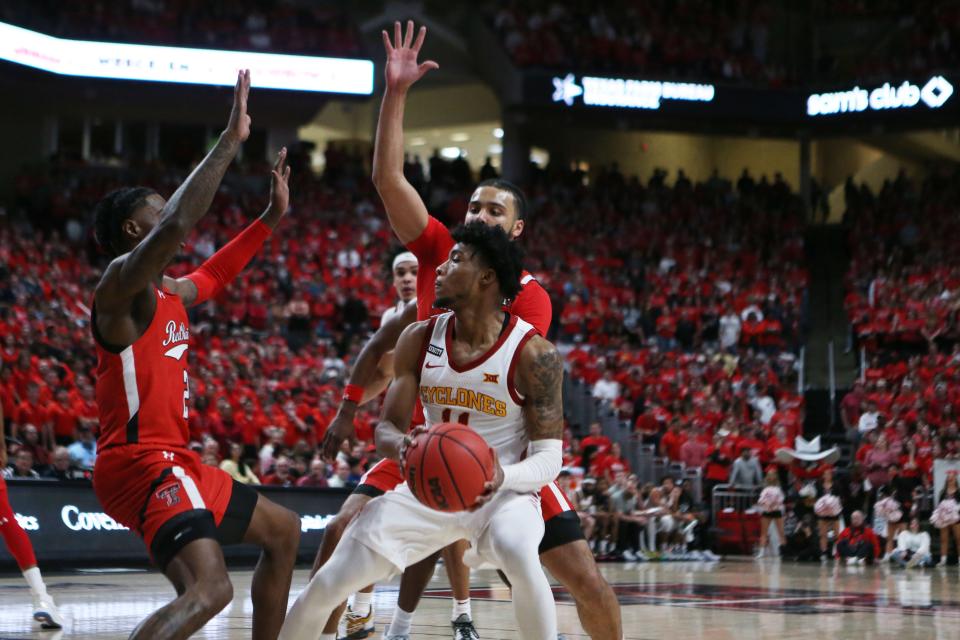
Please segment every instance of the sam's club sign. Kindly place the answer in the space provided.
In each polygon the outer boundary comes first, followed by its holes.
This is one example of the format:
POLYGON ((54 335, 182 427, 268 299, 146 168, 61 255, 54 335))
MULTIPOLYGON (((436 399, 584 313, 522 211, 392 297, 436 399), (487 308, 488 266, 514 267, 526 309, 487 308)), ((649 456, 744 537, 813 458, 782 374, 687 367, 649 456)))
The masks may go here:
POLYGON ((905 81, 897 87, 888 82, 871 90, 856 86, 849 90, 811 94, 807 99, 807 116, 825 116, 849 113, 872 112, 913 109, 922 103, 931 109, 939 109, 950 99, 954 92, 953 85, 942 76, 934 76, 921 86, 905 81))

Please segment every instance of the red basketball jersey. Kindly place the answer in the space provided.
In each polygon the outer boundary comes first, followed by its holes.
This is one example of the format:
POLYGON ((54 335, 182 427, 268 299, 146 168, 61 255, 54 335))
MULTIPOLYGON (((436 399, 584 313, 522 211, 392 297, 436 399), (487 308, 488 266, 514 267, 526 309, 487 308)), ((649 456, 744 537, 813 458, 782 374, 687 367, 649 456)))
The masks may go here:
POLYGON ((187 354, 189 343, 189 323, 185 307, 177 295, 155 289, 157 304, 153 319, 144 334, 131 345, 121 350, 114 350, 101 341, 92 321, 98 358, 96 392, 100 423, 99 448, 123 444, 144 444, 186 447, 189 438, 188 419, 189 385, 187 366, 187 354))

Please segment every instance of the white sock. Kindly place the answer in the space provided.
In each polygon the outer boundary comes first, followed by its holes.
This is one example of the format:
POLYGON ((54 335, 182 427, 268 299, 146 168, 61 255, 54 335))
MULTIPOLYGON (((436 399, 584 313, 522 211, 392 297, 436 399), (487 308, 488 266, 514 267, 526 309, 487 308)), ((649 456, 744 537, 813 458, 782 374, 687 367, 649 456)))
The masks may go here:
POLYGON ((352 605, 354 612, 364 616, 369 613, 372 601, 372 592, 356 592, 353 597, 353 605, 352 605))
POLYGON ((23 570, 23 575, 29 586, 33 596, 42 597, 47 596, 46 588, 40 572, 37 567, 33 567, 24 571, 23 570))
POLYGON ((469 598, 465 600, 453 600, 453 607, 452 620, 456 620, 460 615, 465 614, 472 622, 471 601, 469 598))
POLYGON ((398 606, 394 610, 393 617, 388 630, 389 636, 405 635, 409 635, 413 617, 413 612, 407 612, 398 606))
POLYGON ((336 633, 331 633, 327 634, 321 633, 319 637, 319 640, 336 640, 336 633))

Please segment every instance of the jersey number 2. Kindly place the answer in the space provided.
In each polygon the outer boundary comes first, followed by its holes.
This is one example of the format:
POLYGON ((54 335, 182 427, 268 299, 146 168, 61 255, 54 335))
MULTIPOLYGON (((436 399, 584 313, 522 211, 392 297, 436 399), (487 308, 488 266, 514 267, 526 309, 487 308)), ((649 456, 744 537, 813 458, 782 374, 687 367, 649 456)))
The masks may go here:
MULTIPOLYGON (((457 423, 464 425, 468 425, 469 421, 470 414, 467 412, 461 412, 458 416, 457 423)), ((452 410, 448 408, 443 410, 441 420, 444 423, 451 423, 452 410)))
POLYGON ((188 419, 189 413, 188 403, 190 395, 189 390, 189 381, 188 372, 184 369, 183 376, 184 380, 183 403, 183 419, 186 420, 188 419))

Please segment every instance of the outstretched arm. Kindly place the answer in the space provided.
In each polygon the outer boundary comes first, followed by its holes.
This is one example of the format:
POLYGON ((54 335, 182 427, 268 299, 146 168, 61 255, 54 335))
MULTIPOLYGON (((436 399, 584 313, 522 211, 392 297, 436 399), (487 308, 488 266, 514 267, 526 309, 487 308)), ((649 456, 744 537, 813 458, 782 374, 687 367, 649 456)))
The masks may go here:
POLYGON ((213 255, 198 269, 184 277, 176 279, 164 277, 164 287, 180 297, 186 306, 198 304, 215 297, 240 273, 259 250, 266 239, 277 226, 289 207, 289 187, 290 167, 286 165, 287 149, 282 147, 271 173, 271 192, 269 205, 259 218, 213 255))
POLYGON ((381 456, 402 462, 401 458, 404 448, 410 444, 410 438, 405 434, 410 424, 418 392, 420 373, 417 369, 428 325, 427 321, 411 325, 404 330, 396 346, 394 360, 395 378, 387 393, 381 420, 377 426, 375 434, 377 449, 381 456))
POLYGON ((523 492, 536 491, 557 478, 562 466, 563 406, 562 397, 563 361, 555 347, 538 334, 527 342, 521 354, 516 374, 516 389, 524 398, 523 413, 525 426, 530 443, 529 455, 522 461, 502 467, 497 460, 494 480, 486 484, 484 493, 478 498, 475 509, 490 501, 497 490, 502 489, 523 492))
POLYGON ((134 250, 116 260, 109 266, 97 291, 97 306, 102 311, 107 311, 117 304, 127 301, 146 288, 151 281, 155 280, 180 249, 181 244, 199 220, 206 214, 226 170, 250 132, 250 118, 247 114, 247 101, 250 85, 250 75, 247 69, 239 73, 235 89, 233 106, 228 125, 211 151, 170 198, 162 210, 160 221, 134 250))
POLYGON ((354 419, 358 406, 378 396, 390 384, 396 369, 396 355, 389 371, 384 371, 382 364, 386 355, 397 347, 398 341, 403 331, 416 321, 417 309, 415 301, 409 303, 400 314, 394 315, 388 322, 383 324, 364 346, 359 354, 351 372, 348 383, 348 390, 340 404, 337 414, 325 433, 323 444, 323 454, 326 459, 334 459, 343 441, 354 437, 354 419), (353 394, 362 393, 359 399, 353 394))
POLYGON ((385 72, 386 87, 379 118, 375 144, 372 179, 385 207, 391 225, 399 240, 405 245, 417 239, 427 227, 429 215, 421 197, 403 175, 403 127, 404 107, 408 89, 429 70, 438 68, 437 62, 429 61, 418 64, 417 57, 426 35, 426 28, 421 26, 415 42, 413 40, 414 26, 412 21, 408 21, 405 37, 401 37, 401 27, 399 21, 394 24, 394 40, 392 44, 386 30, 382 34, 387 57, 385 72))

